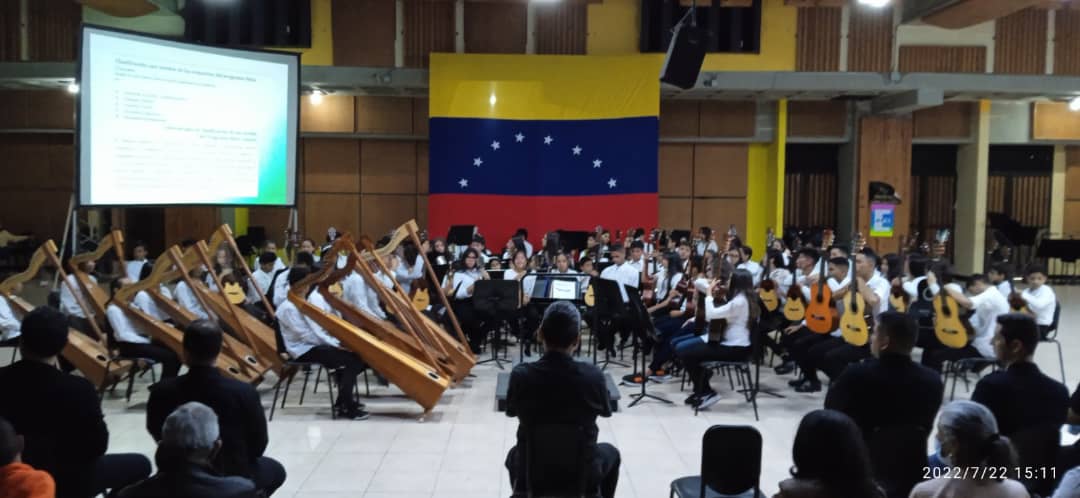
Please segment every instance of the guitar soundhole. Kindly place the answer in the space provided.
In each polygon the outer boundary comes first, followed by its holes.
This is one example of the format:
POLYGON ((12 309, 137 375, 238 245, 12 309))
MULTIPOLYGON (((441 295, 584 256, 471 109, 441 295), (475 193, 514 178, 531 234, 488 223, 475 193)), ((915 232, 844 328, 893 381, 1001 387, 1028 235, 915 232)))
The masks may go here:
POLYGON ((250 364, 255 365, 257 364, 257 360, 252 356, 251 357, 250 355, 245 357, 245 360, 250 363, 250 364))
POLYGON ((98 361, 103 362, 103 363, 108 361, 108 360, 105 356, 101 355, 97 355, 96 358, 98 361))
POLYGON ((228 367, 228 371, 231 373, 235 375, 239 375, 240 373, 238 369, 234 367, 228 367))
POLYGON ((428 371, 427 376, 436 381, 440 380, 440 376, 434 372, 428 371))
POLYGON ((441 357, 437 359, 437 361, 443 364, 449 365, 450 363, 448 359, 446 358, 441 357))

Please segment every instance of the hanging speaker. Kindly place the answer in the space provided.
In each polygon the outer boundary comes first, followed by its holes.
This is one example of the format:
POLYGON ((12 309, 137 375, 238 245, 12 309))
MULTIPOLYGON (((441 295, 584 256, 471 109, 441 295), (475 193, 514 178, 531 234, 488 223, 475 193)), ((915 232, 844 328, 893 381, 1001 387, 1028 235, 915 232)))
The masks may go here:
POLYGON ((680 23, 674 29, 674 35, 668 48, 665 62, 661 71, 660 81, 685 89, 694 88, 706 54, 707 33, 702 29, 689 25, 680 23))

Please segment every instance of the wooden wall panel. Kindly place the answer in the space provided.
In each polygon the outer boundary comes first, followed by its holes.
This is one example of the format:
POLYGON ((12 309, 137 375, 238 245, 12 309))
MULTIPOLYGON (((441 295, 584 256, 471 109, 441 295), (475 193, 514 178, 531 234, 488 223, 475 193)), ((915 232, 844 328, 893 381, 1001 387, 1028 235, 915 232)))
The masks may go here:
POLYGON ((587 22, 587 4, 578 2, 562 2, 564 3, 535 4, 536 24, 535 41, 537 54, 565 54, 578 55, 585 54, 587 33, 588 29, 587 22))
POLYGON ((818 173, 786 173, 785 178, 784 221, 785 225, 807 228, 820 226, 831 227, 836 226, 837 176, 835 172, 820 172, 818 173))
POLYGON ((69 130, 74 129, 74 98, 64 90, 58 91, 8 91, 0 92, 0 129, 62 129, 69 130))
POLYGON ((523 54, 526 49, 526 31, 527 3, 504 3, 468 2, 464 4, 465 48, 466 53, 500 53, 523 54))
POLYGON ((19 58, 19 44, 18 40, 19 36, 19 2, 11 0, 0 1, 0 61, 7 62, 17 61, 19 58))
POLYGON ((1029 8, 996 20, 994 73, 1007 74, 1045 74, 1046 48, 1048 10, 1043 9, 1029 8))
POLYGON ((68 207, 74 187, 74 163, 72 135, 27 134, 23 135, 0 135, 0 179, 0 226, 16 233, 33 233, 43 238, 51 238, 59 242, 65 230, 64 226, 68 207))
POLYGON ((416 218, 418 226, 422 229, 426 229, 428 225, 428 195, 418 195, 416 198, 416 218))
POLYGON ((691 198, 688 197, 684 198, 659 198, 659 211, 658 220, 659 226, 668 229, 691 229, 693 225, 692 217, 693 207, 693 202, 691 198))
POLYGON ((1045 102, 1035 102, 1032 108, 1033 115, 1032 138, 1038 140, 1080 140, 1080 113, 1070 111, 1067 103, 1045 102))
POLYGON ((346 232, 359 233, 360 221, 360 196, 353 194, 319 193, 307 193, 302 196, 302 202, 300 211, 302 231, 307 234, 324 234, 328 227, 333 226, 340 232, 346 232))
POLYGON ((199 239, 213 232, 221 223, 219 207, 170 207, 164 209, 164 228, 165 246, 169 247, 189 238, 199 239))
POLYGON ((1062 9, 1055 12, 1054 57, 1054 74, 1063 75, 1080 75, 1080 11, 1069 9, 1062 9))
POLYGON ((892 46, 894 42, 893 13, 893 7, 879 9, 863 8, 852 8, 850 12, 850 19, 848 45, 848 71, 857 72, 887 72, 891 70, 892 46))
POLYGON ((704 101, 699 103, 700 135, 704 137, 753 137, 755 129, 757 105, 755 101, 704 101))
POLYGON ((699 136, 700 124, 700 110, 697 102, 691 101, 678 101, 662 100, 660 106, 659 133, 661 137, 694 137, 699 136))
POLYGON ((428 68, 431 52, 455 52, 454 2, 449 2, 426 0, 406 0, 404 9, 405 63, 406 67, 428 68))
POLYGON ((901 46, 899 57, 899 72, 971 73, 984 73, 986 69, 986 48, 981 46, 901 46))
POLYGON ((9 191, 0 190, 0 225, 14 233, 31 233, 43 239, 52 239, 59 245, 65 231, 65 224, 68 213, 67 207, 71 198, 71 191, 66 192, 51 190, 33 190, 9 191))
POLYGON ((429 100, 424 98, 413 99, 413 134, 420 136, 427 137, 429 133, 429 100))
POLYGON ((661 197, 690 197, 693 192, 694 144, 660 144, 659 149, 659 159, 658 192, 661 197))
POLYGON ((334 66, 361 66, 394 67, 395 16, 395 2, 383 0, 332 0, 332 29, 334 66))
MULTIPOLYGON (((869 233, 869 181, 882 181, 895 186, 897 195, 902 199, 910 199, 913 124, 910 118, 900 117, 866 117, 861 119, 857 148, 858 161, 857 165, 859 189, 856 200, 858 208, 857 225, 863 233, 869 233)), ((896 207, 895 220, 897 235, 910 225, 910 205, 901 204, 896 207)), ((898 237, 887 239, 875 238, 870 240, 870 245, 878 252, 891 252, 898 249, 898 237)))
POLYGON ((321 103, 317 105, 312 103, 309 97, 302 97, 300 101, 300 132, 328 132, 351 133, 355 128, 355 109, 354 96, 324 96, 321 103))
POLYGON ((413 99, 401 97, 369 96, 356 96, 356 131, 364 133, 377 133, 407 135, 413 134, 414 119, 413 114, 413 99))
POLYGON ((369 194, 361 197, 361 215, 360 230, 376 240, 387 234, 405 222, 416 217, 417 200, 415 195, 399 195, 369 194))
POLYGON ((1047 227, 1049 223, 1052 178, 1048 175, 1034 175, 1032 176, 1021 176, 1012 178, 1013 184, 1013 194, 1009 213, 1011 217, 1025 226, 1038 227, 1047 227))
POLYGON ((354 139, 318 139, 309 137, 304 139, 303 152, 304 161, 303 170, 304 183, 303 187, 305 192, 326 193, 359 193, 361 184, 359 171, 360 159, 360 142, 354 139))
POLYGON ((416 180, 415 191, 419 194, 429 194, 429 143, 425 141, 421 142, 416 142, 416 180))
MULTIPOLYGON (((288 226, 291 213, 290 208, 262 207, 255 207, 248 210, 248 226, 260 226, 266 229, 267 237, 279 242, 283 239, 283 230, 288 226)), ((298 205, 301 205, 298 198, 298 205)))
POLYGON ((1067 200, 1075 200, 1080 201, 1080 146, 1066 146, 1066 175, 1065 196, 1067 200))
POLYGON ((987 213, 1005 213, 1005 191, 1006 177, 998 175, 990 175, 988 178, 987 201, 987 213))
POLYGON ((789 101, 788 106, 788 137, 844 137, 846 132, 848 117, 847 103, 842 101, 789 101))
POLYGON ((973 104, 969 102, 948 102, 940 106, 920 110, 913 113, 914 131, 914 138, 969 138, 972 134, 971 124, 975 109, 973 104))
POLYGON ((841 39, 841 25, 842 9, 835 7, 813 7, 798 9, 796 37, 796 71, 838 71, 840 67, 839 63, 841 39))
POLYGON ((708 226, 722 231, 730 225, 735 225, 737 231, 742 234, 746 234, 746 219, 747 207, 745 199, 711 198, 694 198, 693 203, 693 218, 692 227, 708 226))
POLYGON ((1063 230, 1062 236, 1066 238, 1080 238, 1080 200, 1066 200, 1064 209, 1063 230))
POLYGON ((77 53, 76 46, 80 24, 82 19, 82 7, 76 3, 66 0, 34 0, 29 3, 29 58, 34 61, 74 61, 77 53))
POLYGON ((390 141, 366 140, 361 143, 360 150, 360 179, 361 192, 365 194, 416 194, 416 143, 411 141, 390 141))
POLYGON ((694 189, 693 196, 698 197, 722 197, 745 198, 747 194, 747 178, 748 144, 696 144, 694 155, 694 189))

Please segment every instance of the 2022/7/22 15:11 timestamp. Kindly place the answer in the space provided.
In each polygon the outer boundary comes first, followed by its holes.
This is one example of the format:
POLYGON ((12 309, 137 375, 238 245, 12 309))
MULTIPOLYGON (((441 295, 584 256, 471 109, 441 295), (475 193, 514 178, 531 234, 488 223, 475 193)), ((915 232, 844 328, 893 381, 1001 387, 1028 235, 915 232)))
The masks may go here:
POLYGON ((951 467, 924 467, 923 479, 927 480, 940 478, 949 479, 965 479, 980 480, 984 479, 995 480, 1007 478, 1017 480, 1047 479, 1056 480, 1057 476, 1056 467, 988 467, 981 466, 963 467, 949 466, 951 467))

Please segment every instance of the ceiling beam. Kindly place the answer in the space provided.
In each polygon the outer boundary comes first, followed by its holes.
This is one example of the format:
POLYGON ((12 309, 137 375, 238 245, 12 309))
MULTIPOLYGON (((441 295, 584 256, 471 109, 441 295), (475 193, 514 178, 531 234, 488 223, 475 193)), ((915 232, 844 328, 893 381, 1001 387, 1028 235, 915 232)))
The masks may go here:
POLYGON ((920 18, 924 23, 947 29, 960 29, 1000 18, 1039 4, 1042 0, 960 0, 942 8, 934 10, 920 18))
POLYGON ((910 113, 920 109, 939 106, 944 102, 944 91, 937 89, 917 89, 889 95, 884 95, 874 98, 870 103, 872 113, 877 114, 901 115, 910 113))

